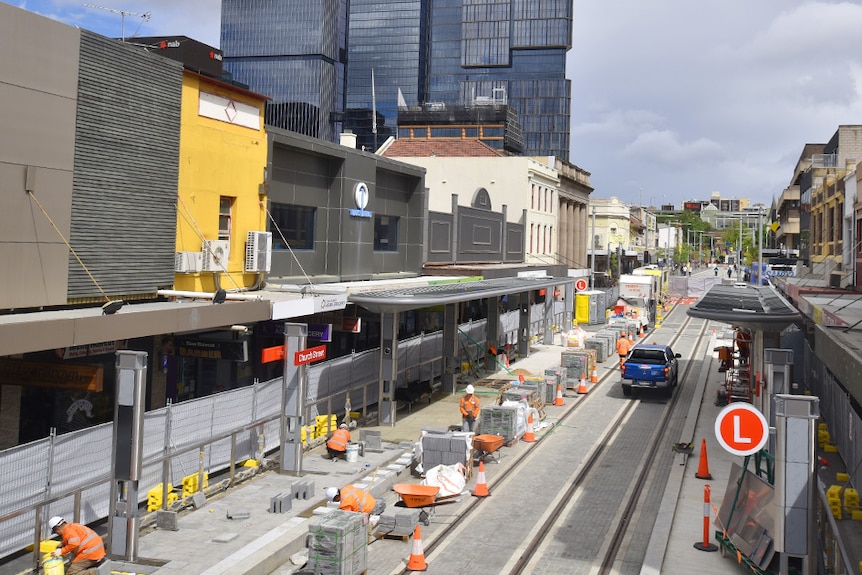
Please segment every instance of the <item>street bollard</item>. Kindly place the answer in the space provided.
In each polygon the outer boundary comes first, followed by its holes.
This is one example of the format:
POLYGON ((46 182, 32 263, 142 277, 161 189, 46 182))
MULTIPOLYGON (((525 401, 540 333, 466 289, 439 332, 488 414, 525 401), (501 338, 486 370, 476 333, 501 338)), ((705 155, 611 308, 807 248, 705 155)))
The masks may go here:
POLYGON ((703 528, 703 540, 693 544, 695 548, 702 551, 713 552, 718 550, 717 546, 709 542, 710 507, 710 494, 711 492, 709 484, 706 484, 704 488, 704 505, 703 528))

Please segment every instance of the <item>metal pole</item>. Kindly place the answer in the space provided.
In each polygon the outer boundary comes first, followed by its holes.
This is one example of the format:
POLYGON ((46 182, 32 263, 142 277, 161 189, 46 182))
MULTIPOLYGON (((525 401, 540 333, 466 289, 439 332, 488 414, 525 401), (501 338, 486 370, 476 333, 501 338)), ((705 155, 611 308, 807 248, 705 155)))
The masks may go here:
POLYGON ((763 213, 762 208, 758 208, 758 260, 760 268, 759 273, 759 285, 763 285, 763 281, 762 277, 764 272, 763 251, 762 240, 763 240, 762 217, 763 213))
POLYGON ((596 214, 596 207, 592 205, 592 237, 590 253, 591 255, 590 260, 591 264, 590 287, 591 292, 594 288, 595 260, 595 236, 596 214))
POLYGON ((737 247, 737 281, 741 281, 742 261, 742 216, 739 219, 739 243, 737 247))

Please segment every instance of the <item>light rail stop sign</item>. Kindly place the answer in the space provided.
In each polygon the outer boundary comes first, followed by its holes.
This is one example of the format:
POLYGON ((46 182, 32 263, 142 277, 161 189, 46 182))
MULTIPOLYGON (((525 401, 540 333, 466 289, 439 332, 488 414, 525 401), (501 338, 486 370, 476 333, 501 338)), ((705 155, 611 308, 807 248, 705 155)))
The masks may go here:
POLYGON ((588 286, 586 280, 582 279, 578 279, 575 284, 576 290, 579 291, 584 291, 586 290, 588 286))
POLYGON ((754 454, 764 447, 768 439, 769 431, 768 423, 762 413, 750 404, 742 402, 734 402, 724 407, 718 415, 715 424, 715 436, 724 449, 733 454, 741 456, 746 456, 754 454))

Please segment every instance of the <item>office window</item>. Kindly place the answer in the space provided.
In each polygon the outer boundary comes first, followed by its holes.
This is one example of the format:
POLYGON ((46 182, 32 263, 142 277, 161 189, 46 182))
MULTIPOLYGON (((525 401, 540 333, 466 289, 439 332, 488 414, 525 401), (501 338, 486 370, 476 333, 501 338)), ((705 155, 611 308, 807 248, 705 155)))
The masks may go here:
POLYGON ((222 196, 220 197, 219 216, 219 228, 218 239, 230 241, 232 228, 232 215, 235 198, 222 196))
POLYGON ((303 250, 309 250, 314 249, 314 238, 316 207, 298 205, 273 203, 271 209, 274 222, 270 221, 269 229, 272 233, 273 245, 274 250, 284 249, 303 250))
POLYGON ((398 224, 399 218, 390 216, 375 216, 374 239, 374 251, 398 251, 398 224))

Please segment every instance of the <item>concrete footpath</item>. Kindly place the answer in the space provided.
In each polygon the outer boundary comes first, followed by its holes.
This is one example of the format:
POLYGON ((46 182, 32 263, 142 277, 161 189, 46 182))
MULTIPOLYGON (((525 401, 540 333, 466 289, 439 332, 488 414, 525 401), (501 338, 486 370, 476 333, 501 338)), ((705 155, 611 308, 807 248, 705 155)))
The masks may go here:
MULTIPOLYGON (((291 557, 304 551, 309 524, 316 508, 325 506, 325 488, 364 481, 374 495, 393 502, 392 484, 411 481, 409 460, 424 427, 444 428, 461 422, 457 410, 458 394, 435 393, 432 402, 414 404, 410 413, 399 412, 396 426, 362 428, 381 432, 382 450, 367 453, 356 462, 327 460, 323 446, 304 454, 302 477, 283 475, 269 470, 202 503, 197 509, 179 512, 175 529, 144 529, 139 540, 138 560, 134 565, 115 561, 111 567, 115 572, 156 574, 241 575, 287 574, 300 570, 302 557, 296 557, 298 566, 289 568, 291 557), (273 513, 273 499, 281 495, 285 503, 273 513)), ((713 425, 720 407, 715 405, 716 391, 724 375, 717 372, 717 361, 710 361, 708 351, 684 435, 677 441, 696 445, 690 457, 679 455, 664 494, 660 519, 655 527, 642 573, 737 573, 740 568, 734 560, 693 548, 703 532, 704 484, 711 484, 713 505, 720 509, 733 456, 721 449, 714 438, 713 425), (706 439, 709 467, 713 480, 697 480, 701 440, 706 439)), ((561 345, 534 345, 532 355, 510 366, 540 376, 546 368, 560 365, 561 345)), ((600 377, 607 370, 618 370, 615 356, 599 366, 600 377)), ((713 337, 709 350, 718 345, 713 337)), ((505 372, 498 375, 511 379, 505 372)))

